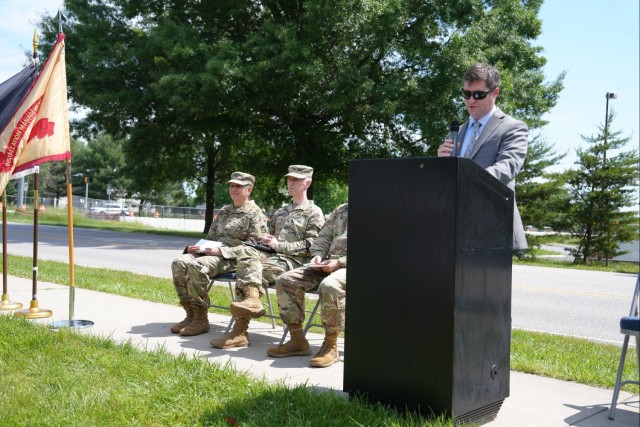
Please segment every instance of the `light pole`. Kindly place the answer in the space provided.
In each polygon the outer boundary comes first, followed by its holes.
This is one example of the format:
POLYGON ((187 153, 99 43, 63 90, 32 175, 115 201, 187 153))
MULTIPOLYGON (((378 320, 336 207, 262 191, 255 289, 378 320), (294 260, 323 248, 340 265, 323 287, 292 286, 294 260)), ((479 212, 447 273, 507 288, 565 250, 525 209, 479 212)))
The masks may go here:
POLYGON ((86 213, 90 212, 89 211, 89 197, 88 199, 89 191, 89 177, 87 176, 84 177, 85 186, 85 190, 86 194, 85 199, 85 203, 86 213))
POLYGON ((617 99, 617 94, 609 92, 607 92, 606 95, 606 109, 605 116, 604 139, 604 146, 603 159, 603 163, 606 163, 607 140, 608 134, 608 117, 609 103, 609 99, 617 99))

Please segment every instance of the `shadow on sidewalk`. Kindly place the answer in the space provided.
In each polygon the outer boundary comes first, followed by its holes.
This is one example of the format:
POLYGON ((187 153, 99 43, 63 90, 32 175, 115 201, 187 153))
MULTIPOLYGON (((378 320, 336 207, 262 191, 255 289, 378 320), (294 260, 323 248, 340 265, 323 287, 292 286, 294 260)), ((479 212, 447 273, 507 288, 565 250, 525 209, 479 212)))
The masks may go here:
POLYGON ((616 407, 615 420, 611 420, 608 418, 610 403, 584 406, 564 404, 564 406, 575 409, 577 413, 564 419, 565 423, 570 426, 587 427, 599 427, 603 426, 620 427, 637 427, 639 424, 638 411, 637 409, 639 405, 638 396, 633 397, 637 400, 628 401, 620 401, 616 407))
MULTIPOLYGON (((279 345, 282 334, 282 328, 277 327, 273 330, 269 325, 258 322, 249 329, 250 346, 245 348, 221 349, 213 348, 210 344, 210 340, 222 336, 226 330, 226 324, 211 322, 210 331, 201 335, 185 337, 170 332, 170 328, 173 323, 151 323, 132 326, 128 332, 133 340, 146 339, 152 341, 163 340, 166 348, 170 350, 179 348, 188 353, 199 352, 200 356, 225 364, 229 359, 243 365, 247 361, 256 362, 271 368, 284 369, 305 368, 314 369, 309 366, 309 360, 319 349, 323 341, 323 335, 310 333, 307 336, 311 349, 311 355, 307 356, 280 358, 271 358, 266 354, 267 348, 279 345)), ((340 342, 339 348, 342 358, 344 346, 340 342)))

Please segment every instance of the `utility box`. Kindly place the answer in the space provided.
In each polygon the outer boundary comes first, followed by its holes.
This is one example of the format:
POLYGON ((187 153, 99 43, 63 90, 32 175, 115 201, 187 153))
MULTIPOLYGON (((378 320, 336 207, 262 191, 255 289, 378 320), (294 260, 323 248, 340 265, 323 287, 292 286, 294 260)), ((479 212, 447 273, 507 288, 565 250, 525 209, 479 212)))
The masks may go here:
POLYGON ((346 310, 344 388, 346 392, 363 394, 370 400, 429 414, 445 414, 460 422, 485 423, 495 418, 505 398, 509 396, 511 314, 512 231, 514 203, 513 192, 469 159, 463 158, 360 159, 351 161, 349 171, 348 303, 346 310))

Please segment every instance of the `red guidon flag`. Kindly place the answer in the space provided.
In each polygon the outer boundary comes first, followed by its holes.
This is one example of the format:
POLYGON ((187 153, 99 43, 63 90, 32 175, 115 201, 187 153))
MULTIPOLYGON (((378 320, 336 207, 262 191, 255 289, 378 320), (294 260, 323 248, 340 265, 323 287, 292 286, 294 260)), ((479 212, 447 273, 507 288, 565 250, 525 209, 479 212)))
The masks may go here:
POLYGON ((58 160, 65 160, 71 158, 68 114, 64 34, 59 34, 55 44, 41 71, 33 83, 26 96, 13 115, 0 132, 0 193, 4 190, 11 175, 44 162, 58 160))

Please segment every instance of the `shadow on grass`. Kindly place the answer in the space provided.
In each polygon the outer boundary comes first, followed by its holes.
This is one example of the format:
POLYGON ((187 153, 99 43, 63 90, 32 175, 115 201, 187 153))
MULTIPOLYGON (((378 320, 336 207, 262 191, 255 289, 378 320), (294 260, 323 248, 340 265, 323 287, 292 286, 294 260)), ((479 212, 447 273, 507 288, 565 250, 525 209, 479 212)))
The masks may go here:
POLYGON ((244 425, 295 426, 334 426, 338 425, 359 426, 431 426, 437 427, 452 426, 453 422, 442 416, 424 416, 412 411, 402 412, 379 403, 368 403, 360 396, 349 396, 345 393, 333 390, 313 389, 302 386, 291 389, 275 387, 256 393, 247 390, 248 395, 231 398, 223 405, 221 410, 204 413, 200 419, 200 423, 205 426, 218 425, 240 426, 244 425))

